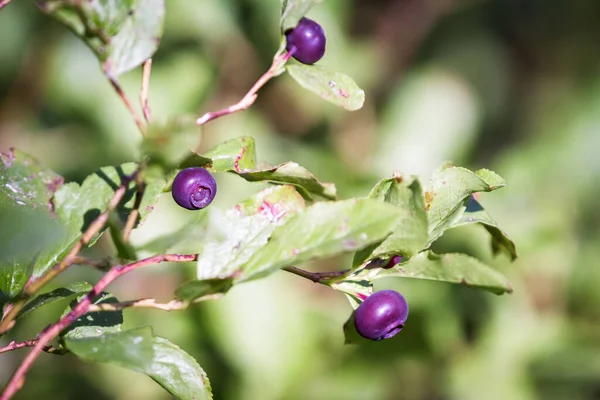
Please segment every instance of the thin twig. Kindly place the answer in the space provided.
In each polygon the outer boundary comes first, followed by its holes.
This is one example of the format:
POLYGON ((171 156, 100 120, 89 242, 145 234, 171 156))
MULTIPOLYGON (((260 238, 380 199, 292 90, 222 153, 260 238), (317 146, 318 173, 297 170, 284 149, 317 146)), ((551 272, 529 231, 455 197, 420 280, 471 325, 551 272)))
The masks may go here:
POLYGON ((85 257, 79 256, 75 256, 72 261, 72 265, 86 265, 97 269, 101 271, 106 271, 110 269, 111 265, 110 260, 107 259, 100 261, 93 260, 85 257))
POLYGON ((214 112, 208 112, 196 120, 196 124, 200 126, 205 124, 210 121, 220 117, 244 110, 251 106, 256 101, 258 90, 263 86, 271 79, 279 74, 281 69, 293 54, 295 49, 292 49, 292 51, 281 54, 275 57, 271 66, 267 72, 263 74, 239 102, 221 110, 214 112))
POLYGON ((26 373, 46 346, 67 327, 83 315, 88 312, 95 298, 100 295, 107 286, 117 278, 133 270, 155 264, 166 262, 189 262, 197 260, 197 254, 184 255, 176 254, 163 254, 151 257, 125 265, 119 265, 115 266, 106 274, 101 279, 87 295, 66 315, 57 322, 41 332, 33 348, 28 354, 14 373, 11 378, 0 397, 0 400, 7 400, 13 397, 16 393, 24 384, 26 373))
POLYGON ((140 94, 140 101, 144 118, 147 122, 151 122, 151 112, 148 104, 149 94, 149 87, 151 71, 152 63, 152 58, 146 60, 143 65, 142 86, 140 94))
POLYGON ((109 215, 118 205, 126 192, 130 182, 137 176, 138 172, 136 172, 131 176, 124 178, 121 185, 114 193, 108 204, 107 209, 96 218, 89 226, 78 241, 71 249, 67 255, 56 265, 38 278, 29 280, 24 287, 21 299, 15 302, 6 313, 0 324, 0 334, 5 332, 12 328, 14 324, 14 320, 29 298, 36 293, 45 285, 73 264, 77 257, 82 248, 90 242, 93 237, 100 232, 107 222, 109 215))
POLYGON ((0 0, 0 10, 2 10, 7 4, 8 6, 8 2, 9 4, 11 0, 0 0))
POLYGON ((131 233, 134 228, 140 213, 139 209, 145 192, 146 186, 145 182, 141 179, 141 175, 138 175, 135 180, 136 182, 136 191, 133 209, 131 211, 128 216, 126 223, 123 229, 122 238, 125 243, 129 243, 131 233))
MULTIPOLYGON (((37 344, 38 340, 29 340, 22 342, 17 342, 14 340, 9 343, 9 344, 5 346, 0 348, 0 354, 6 352, 12 351, 23 348, 29 347, 33 347, 37 344)), ((48 353, 63 354, 66 352, 62 349, 57 348, 51 345, 47 345, 42 348, 43 351, 48 353)))
POLYGON ((110 65, 107 60, 104 64, 104 71, 105 75, 125 105, 142 135, 142 136, 146 136, 146 128, 137 112, 133 107, 126 94, 118 82, 116 77, 112 73, 110 69, 110 65))
POLYGON ((302 277, 310 280, 316 283, 322 283, 330 279, 342 277, 350 272, 350 270, 335 271, 329 272, 312 272, 300 269, 301 268, 290 266, 282 268, 283 270, 302 277))

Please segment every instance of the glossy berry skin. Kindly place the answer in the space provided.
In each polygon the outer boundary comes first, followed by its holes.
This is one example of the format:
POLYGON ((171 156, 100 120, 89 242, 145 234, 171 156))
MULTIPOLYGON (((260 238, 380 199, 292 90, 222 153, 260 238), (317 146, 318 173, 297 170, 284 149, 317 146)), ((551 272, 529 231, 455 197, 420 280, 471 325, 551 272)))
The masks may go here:
POLYGON ((286 48, 289 52, 294 48, 293 58, 304 64, 313 64, 321 59, 325 53, 326 39, 323 29, 318 23, 310 19, 303 17, 295 28, 291 29, 286 32, 286 48))
POLYGON ((210 172, 203 168, 197 167, 192 167, 180 171, 176 176, 173 182, 172 189, 172 194, 173 198, 178 205, 189 210, 198 210, 207 207, 213 200, 217 191, 217 187, 216 182, 210 172))
POLYGON ((366 339, 375 340, 389 339, 401 331, 405 323, 408 316, 408 305, 404 297, 399 293, 392 290, 383 290, 375 293, 366 298, 360 306, 356 310, 354 318, 355 326, 358 333, 366 339))

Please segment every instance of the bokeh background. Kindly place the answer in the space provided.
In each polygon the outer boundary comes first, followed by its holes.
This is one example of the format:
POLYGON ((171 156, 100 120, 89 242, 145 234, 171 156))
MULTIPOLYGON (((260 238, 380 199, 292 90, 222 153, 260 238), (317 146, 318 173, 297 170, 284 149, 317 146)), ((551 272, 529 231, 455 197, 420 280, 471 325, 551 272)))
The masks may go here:
MULTIPOLYGON (((516 242, 521 257, 513 264, 502 258, 492 259, 485 231, 473 226, 450 231, 435 247, 445 251, 463 251, 486 260, 508 275, 515 293, 499 297, 463 287, 409 279, 380 281, 377 287, 399 289, 410 302, 411 314, 403 332, 391 341, 343 347, 342 325, 352 310, 343 295, 284 272, 234 288, 224 299, 175 313, 147 310, 125 311, 126 326, 150 325, 194 356, 209 374, 216 399, 324 399, 465 400, 600 399, 600 214, 597 197, 600 188, 600 4, 597 0, 326 0, 308 14, 322 24, 327 34, 327 53, 319 63, 349 73, 367 93, 364 109, 351 113, 340 110, 302 89, 286 74, 267 84, 251 110, 209 123, 202 132, 203 149, 228 138, 247 135, 256 137, 259 160, 275 163, 292 160, 305 166, 323 180, 336 182, 341 197, 364 196, 378 179, 397 171, 422 175, 424 180, 446 159, 471 168, 489 167, 507 179, 509 186, 480 200, 516 242)), ((140 136, 122 104, 102 75, 95 57, 69 30, 37 11, 32 2, 14 1, 0 13, 0 150, 18 146, 70 180, 80 181, 97 168, 137 159, 140 136)), ((200 114, 236 102, 267 68, 278 45, 279 0, 168 0, 164 39, 154 58, 150 103, 155 120, 183 112, 200 114)), ((165 399, 170 397, 147 377, 114 366, 86 364, 72 357, 42 354, 17 399, 165 399)), ((162 265, 131 274, 110 287, 121 300, 152 296, 167 301, 192 268, 162 265)), ((191 214, 177 210, 165 195, 147 223, 133 237, 140 246, 187 223, 191 214)), ((214 207, 227 208, 262 188, 233 176, 219 175, 220 194, 214 207)), ((17 339, 30 339, 61 313, 64 303, 39 310, 13 330, 17 339)), ((21 350, 1 355, 0 380, 5 383, 25 353, 21 350)), ((83 278, 95 282, 101 273, 75 266, 53 286, 83 278)), ((139 89, 140 70, 123 76, 122 84, 134 100, 139 89)), ((342 268, 349 259, 341 257, 304 266, 315 271, 342 268)), ((112 250, 104 239, 90 255, 100 257, 112 250)))

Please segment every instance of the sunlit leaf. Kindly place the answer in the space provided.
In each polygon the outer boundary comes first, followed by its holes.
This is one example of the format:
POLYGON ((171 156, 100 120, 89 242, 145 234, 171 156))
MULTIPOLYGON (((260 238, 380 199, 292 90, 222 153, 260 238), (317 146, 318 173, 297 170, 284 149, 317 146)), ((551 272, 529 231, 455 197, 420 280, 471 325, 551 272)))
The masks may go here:
POLYGON ((282 15, 280 21, 281 31, 284 32, 296 26, 301 18, 308 12, 313 5, 322 1, 323 0, 284 0, 282 7, 282 15))
POLYGON ((62 0, 43 0, 38 2, 40 9, 53 16, 67 26, 91 48, 110 74, 116 76, 128 71, 138 66, 153 55, 157 48, 163 32, 163 25, 165 9, 164 0, 94 0, 90 1, 62 0))
POLYGON ((283 225, 275 229, 267 244, 257 250, 243 267, 243 274, 240 280, 249 280, 264 276, 282 267, 293 265, 315 258, 327 257, 339 253, 359 250, 370 244, 381 240, 390 234, 402 216, 402 210, 392 205, 369 199, 358 200, 352 199, 344 201, 321 203, 316 203, 293 217, 283 225))
POLYGON ((352 111, 362 108, 365 98, 365 93, 350 77, 342 73, 317 65, 291 64, 286 66, 286 68, 290 75, 303 87, 315 93, 324 99, 347 110, 352 111))
POLYGON ((177 289, 176 294, 180 299, 190 301, 206 296, 225 293, 233 286, 233 278, 227 279, 214 279, 200 280, 188 282, 185 283, 177 289))
POLYGON ((380 269, 376 279, 390 277, 424 279, 464 285, 470 287, 483 289, 496 294, 510 293, 513 289, 506 277, 493 268, 472 257, 462 254, 454 253, 438 255, 428 250, 415 256, 405 263, 401 263, 390 269, 380 269))

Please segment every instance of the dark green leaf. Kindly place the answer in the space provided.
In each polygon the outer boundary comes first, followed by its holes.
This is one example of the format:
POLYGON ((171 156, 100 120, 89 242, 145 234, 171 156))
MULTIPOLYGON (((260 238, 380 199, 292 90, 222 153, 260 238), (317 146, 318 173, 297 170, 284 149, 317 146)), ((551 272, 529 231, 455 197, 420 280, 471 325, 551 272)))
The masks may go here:
POLYGON ((457 221, 461 218, 468 200, 473 193, 480 192, 490 192, 506 185, 501 177, 489 170, 481 170, 476 173, 464 168, 456 167, 449 167, 438 172, 431 180, 426 196, 426 206, 428 210, 429 226, 429 245, 436 240, 457 221))
MULTIPOLYGON (((107 333, 111 333, 120 332, 123 322, 123 313, 120 311, 102 311, 87 313, 80 317, 68 326, 60 335, 62 338, 79 339, 97 337, 107 333)), ((111 293, 103 292, 95 299, 92 304, 103 304, 118 303, 118 301, 111 293)), ((85 295, 81 295, 72 301, 62 314, 62 317, 66 316, 77 304, 85 295)))
POLYGON ((379 269, 376 278, 394 277, 424 279, 465 285, 471 287, 484 289, 496 294, 510 293, 513 289, 506 277, 493 268, 472 257, 462 254, 454 254, 454 253, 438 255, 429 251, 425 251, 411 258, 408 262, 399 264, 393 268, 385 270, 379 269))
POLYGON ((219 279, 215 279, 210 279, 193 281, 185 283, 177 289, 176 294, 179 298, 186 301, 191 301, 206 296, 226 293, 233 285, 233 278, 219 279))
POLYGON ((165 8, 163 0, 97 0, 87 1, 65 0, 44 0, 39 2, 40 8, 63 23, 82 39, 95 53, 100 61, 104 62, 105 68, 111 75, 116 76, 128 71, 138 66, 153 55, 157 48, 163 31, 163 24, 165 8))
POLYGON ((69 338, 64 339, 65 346, 78 357, 90 362, 96 362, 109 363, 146 374, 158 383, 176 398, 186 400, 212 399, 211 387, 206 374, 194 359, 184 351, 166 339, 154 336, 151 327, 144 327, 117 333, 107 333, 98 337, 81 339, 69 338))
POLYGON ((402 255, 406 260, 420 251, 426 246, 428 238, 427 225, 427 216, 424 206, 424 199, 421 185, 416 177, 396 177, 382 180, 375 185, 368 197, 392 204, 405 211, 404 217, 400 219, 398 226, 394 230, 381 244, 371 246, 357 253, 352 266, 357 267, 367 261, 377 258, 386 259, 394 255, 402 255))
POLYGON ((246 201, 236 206, 215 222, 210 233, 209 239, 200 255, 198 263, 198 278, 202 280, 216 278, 228 279, 240 269, 256 251, 265 246, 274 229, 285 222, 305 206, 304 201, 293 186, 275 186, 262 191, 246 201))
POLYGON ((362 108, 365 98, 365 94, 363 90, 359 88, 352 78, 342 73, 317 65, 291 64, 286 66, 286 68, 290 75, 303 87, 315 93, 324 99, 347 110, 352 111, 362 108))
POLYGON ((92 290, 93 286, 86 282, 76 282, 64 287, 58 288, 50 292, 39 295, 27 303, 25 307, 22 309, 17 318, 22 318, 36 309, 53 302, 66 299, 72 296, 84 294, 92 290))
POLYGON ((354 310, 348 319, 344 324, 343 329, 345 339, 344 342, 345 345, 350 344, 355 344, 368 341, 368 339, 363 338, 357 331, 355 325, 355 312, 354 310))
POLYGON ((313 5, 322 1, 323 0, 285 0, 282 5, 282 15, 280 21, 281 31, 284 32, 296 26, 301 18, 308 12, 313 5))
POLYGON ((267 244, 257 250, 243 267, 243 274, 239 280, 250 280, 266 275, 282 267, 293 265, 315 258, 327 257, 343 252, 352 252, 363 248, 370 244, 381 240, 389 235, 403 215, 402 210, 395 206, 370 199, 364 199, 358 200, 350 200, 315 204, 293 217, 283 225, 275 229, 267 244))
POLYGON ((196 149, 200 141, 200 129, 195 123, 195 118, 190 116, 178 116, 160 124, 156 122, 149 124, 146 136, 143 141, 141 147, 142 154, 149 156, 151 163, 155 163, 160 165, 168 171, 176 168, 189 156, 192 151, 196 149))

